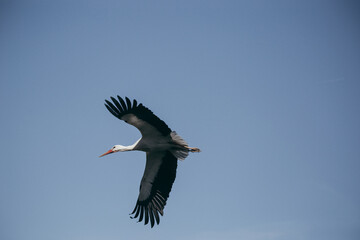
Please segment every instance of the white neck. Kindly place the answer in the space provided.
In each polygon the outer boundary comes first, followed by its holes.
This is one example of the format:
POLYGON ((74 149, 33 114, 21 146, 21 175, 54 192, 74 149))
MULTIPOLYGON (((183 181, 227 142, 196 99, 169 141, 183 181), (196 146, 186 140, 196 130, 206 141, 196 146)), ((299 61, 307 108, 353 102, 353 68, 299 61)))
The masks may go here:
POLYGON ((122 147, 122 151, 130 151, 134 150, 135 147, 141 139, 137 140, 134 144, 128 146, 124 146, 122 147))

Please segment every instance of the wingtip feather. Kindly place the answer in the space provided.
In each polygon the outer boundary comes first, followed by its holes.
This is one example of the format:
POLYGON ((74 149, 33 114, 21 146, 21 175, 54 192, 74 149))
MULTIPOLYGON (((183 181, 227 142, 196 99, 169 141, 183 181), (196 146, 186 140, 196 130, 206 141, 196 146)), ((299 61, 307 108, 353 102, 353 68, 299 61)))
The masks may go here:
POLYGON ((113 102, 119 110, 121 112, 125 111, 124 110, 117 100, 113 97, 110 97, 113 102))
POLYGON ((129 110, 130 108, 131 110, 131 102, 129 98, 127 97, 125 97, 126 102, 129 110))
POLYGON ((148 207, 145 207, 145 218, 144 225, 147 225, 149 221, 149 211, 148 207))
POLYGON ((122 106, 124 111, 127 111, 128 109, 124 100, 118 95, 117 94, 118 99, 120 102, 121 106, 122 106))
POLYGON ((144 207, 142 206, 140 206, 140 214, 138 222, 141 222, 143 220, 144 212, 144 207))

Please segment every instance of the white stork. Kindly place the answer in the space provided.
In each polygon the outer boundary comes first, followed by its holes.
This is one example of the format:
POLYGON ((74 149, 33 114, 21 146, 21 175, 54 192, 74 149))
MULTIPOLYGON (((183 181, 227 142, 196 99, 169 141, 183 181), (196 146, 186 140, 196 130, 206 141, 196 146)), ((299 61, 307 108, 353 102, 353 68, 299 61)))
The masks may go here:
POLYGON ((146 152, 146 164, 144 173, 141 182, 139 196, 135 207, 131 215, 135 214, 132 218, 139 218, 138 222, 145 221, 145 225, 150 221, 152 228, 156 220, 157 225, 160 222, 159 213, 163 216, 163 211, 174 181, 176 176, 177 159, 183 160, 187 157, 189 152, 200 152, 199 148, 191 148, 176 132, 171 130, 164 121, 160 120, 152 111, 140 104, 134 99, 132 104, 128 97, 125 97, 125 102, 120 96, 117 100, 111 96, 112 103, 107 100, 105 106, 114 116, 138 128, 141 133, 142 137, 132 145, 128 146, 117 145, 113 146, 110 150, 100 156, 101 157, 112 153, 137 150, 146 152))

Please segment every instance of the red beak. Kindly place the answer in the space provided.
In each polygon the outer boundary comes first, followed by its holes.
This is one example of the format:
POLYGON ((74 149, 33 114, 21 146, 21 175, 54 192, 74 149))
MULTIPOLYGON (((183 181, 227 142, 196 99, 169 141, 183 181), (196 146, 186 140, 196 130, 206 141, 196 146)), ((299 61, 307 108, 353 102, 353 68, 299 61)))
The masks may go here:
POLYGON ((100 157, 102 157, 109 154, 114 153, 112 152, 114 151, 110 150, 105 153, 99 156, 100 157))

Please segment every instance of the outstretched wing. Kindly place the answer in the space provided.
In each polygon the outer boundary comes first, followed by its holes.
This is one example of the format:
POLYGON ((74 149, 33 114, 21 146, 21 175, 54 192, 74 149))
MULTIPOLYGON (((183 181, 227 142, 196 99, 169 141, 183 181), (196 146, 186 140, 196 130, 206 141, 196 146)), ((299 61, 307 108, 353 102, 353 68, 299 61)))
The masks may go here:
POLYGON ((147 153, 146 165, 143 177, 141 181, 139 196, 135 207, 132 214, 135 214, 133 218, 139 217, 139 223, 144 219, 146 226, 150 219, 151 227, 153 227, 156 220, 157 225, 160 221, 159 213, 163 216, 163 211, 174 181, 176 176, 177 160, 170 152, 166 151, 167 152, 151 152, 147 153))
POLYGON ((134 99, 132 104, 129 98, 125 97, 125 101, 121 97, 117 96, 118 100, 113 97, 111 97, 112 102, 105 100, 106 104, 105 105, 108 110, 116 117, 138 128, 141 133, 143 137, 148 136, 161 135, 166 136, 170 134, 171 130, 166 123, 157 117, 152 111, 145 107, 141 103, 137 106, 137 101, 134 99))

